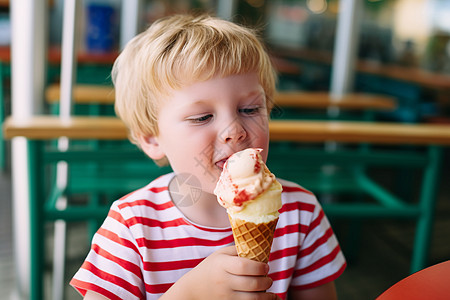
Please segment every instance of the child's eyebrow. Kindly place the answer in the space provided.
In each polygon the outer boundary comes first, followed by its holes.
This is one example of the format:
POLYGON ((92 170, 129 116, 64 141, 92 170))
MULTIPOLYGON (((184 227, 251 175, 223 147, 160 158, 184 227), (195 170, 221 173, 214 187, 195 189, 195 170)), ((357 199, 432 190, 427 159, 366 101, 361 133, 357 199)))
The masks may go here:
MULTIPOLYGON (((189 106, 198 106, 208 104, 209 99, 200 99, 196 100, 192 102, 189 103, 189 106)), ((211 96, 210 98, 212 98, 211 96)))
POLYGON ((206 99, 200 99, 192 102, 187 102, 180 105, 176 108, 184 109, 188 109, 191 108, 195 109, 195 108, 204 106, 208 105, 209 101, 206 99))
POLYGON ((244 94, 246 95, 241 96, 240 98, 245 100, 251 98, 253 100, 258 100, 260 99, 265 100, 265 94, 264 90, 257 90, 244 94))

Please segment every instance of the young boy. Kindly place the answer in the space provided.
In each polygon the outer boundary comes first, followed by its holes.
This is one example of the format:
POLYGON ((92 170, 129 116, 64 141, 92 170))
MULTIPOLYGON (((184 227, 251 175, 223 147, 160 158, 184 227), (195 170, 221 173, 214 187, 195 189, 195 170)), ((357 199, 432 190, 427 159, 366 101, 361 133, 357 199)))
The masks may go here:
POLYGON ((116 111, 129 129, 131 139, 151 158, 161 164, 167 160, 174 172, 157 178, 148 185, 124 197, 113 204, 106 220, 93 239, 91 251, 70 283, 88 299, 233 299, 337 299, 333 281, 345 270, 346 263, 332 229, 314 195, 293 183, 279 179, 283 186, 282 206, 268 265, 238 257, 233 242, 232 233, 226 211, 218 202, 213 192, 225 161, 231 154, 250 147, 263 149, 262 156, 267 159, 269 139, 268 123, 275 87, 275 75, 270 60, 261 43, 253 32, 230 22, 206 16, 197 17, 178 15, 159 20, 129 43, 114 64, 113 72, 116 94, 116 111))

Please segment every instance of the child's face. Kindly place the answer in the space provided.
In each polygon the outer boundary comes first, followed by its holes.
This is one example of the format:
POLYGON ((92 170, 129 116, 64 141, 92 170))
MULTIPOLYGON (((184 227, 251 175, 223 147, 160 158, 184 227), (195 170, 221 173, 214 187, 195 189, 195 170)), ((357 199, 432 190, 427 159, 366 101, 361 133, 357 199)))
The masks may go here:
POLYGON ((186 173, 191 174, 198 178, 201 183, 204 192, 212 193, 221 172, 224 162, 231 154, 249 147, 263 148, 262 156, 266 161, 269 141, 268 122, 265 93, 255 72, 243 75, 235 75, 223 78, 216 78, 203 82, 196 83, 174 92, 169 99, 163 101, 158 117, 159 134, 155 139, 158 149, 166 155, 175 173, 179 174, 186 173))

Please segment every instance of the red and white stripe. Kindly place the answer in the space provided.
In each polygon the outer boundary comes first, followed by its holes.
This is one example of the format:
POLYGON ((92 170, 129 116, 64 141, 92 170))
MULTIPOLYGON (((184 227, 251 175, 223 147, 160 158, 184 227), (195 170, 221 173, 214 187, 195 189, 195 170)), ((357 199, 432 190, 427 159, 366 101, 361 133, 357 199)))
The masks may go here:
MULTIPOLYGON (((113 204, 106 220, 94 237, 91 249, 84 263, 70 283, 83 295, 90 289, 111 299, 157 299, 178 279, 219 248, 233 244, 233 240, 231 228, 212 228, 199 225, 187 220, 170 199, 167 187, 174 174, 168 174, 157 179, 147 186, 124 197, 113 204)), ((289 288, 305 289, 317 286, 335 279, 343 272, 346 263, 330 225, 316 199, 312 193, 291 182, 280 180, 283 186, 282 205, 269 261, 270 275, 274 281, 270 290, 285 298, 289 288)))

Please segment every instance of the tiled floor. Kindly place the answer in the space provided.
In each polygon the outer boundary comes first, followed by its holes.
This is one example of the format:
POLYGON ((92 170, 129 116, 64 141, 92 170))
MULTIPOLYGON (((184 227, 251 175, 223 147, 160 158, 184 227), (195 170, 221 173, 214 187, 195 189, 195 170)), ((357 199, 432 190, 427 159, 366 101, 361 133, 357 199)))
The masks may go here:
MULTIPOLYGON (((350 300, 373 299, 394 283, 408 275, 413 235, 415 227, 415 223, 393 220, 371 220, 363 223, 362 230, 362 238, 359 244, 358 256, 349 260, 349 266, 342 276, 336 281, 339 299, 350 300)), ((0 176, 0 293, 0 299, 20 299, 13 295, 15 284, 15 273, 13 261, 13 253, 11 225, 11 205, 10 172, 2 172, 0 176)), ((436 263, 450 259, 450 184, 449 159, 447 154, 436 212, 435 229, 431 245, 430 264, 436 263)), ((67 254, 66 285, 65 300, 82 299, 67 283, 82 262, 87 249, 86 236, 86 227, 82 224, 72 224, 68 229, 69 246, 67 254)), ((335 231, 340 239, 347 233, 348 222, 340 221, 334 224, 335 231)), ((343 238, 340 242, 345 249, 346 244, 343 238)), ((48 275, 46 282, 50 285, 48 275)), ((45 299, 51 299, 50 295, 45 299)))

